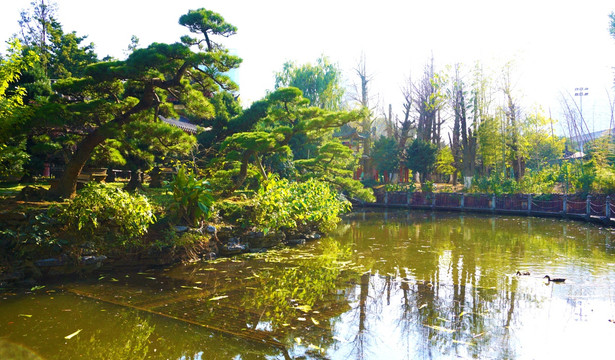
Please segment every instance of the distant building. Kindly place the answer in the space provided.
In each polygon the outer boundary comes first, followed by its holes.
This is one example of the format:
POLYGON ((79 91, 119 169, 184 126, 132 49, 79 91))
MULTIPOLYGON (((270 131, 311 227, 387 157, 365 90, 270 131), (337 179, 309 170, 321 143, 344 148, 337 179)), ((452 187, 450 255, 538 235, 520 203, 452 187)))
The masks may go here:
POLYGON ((180 116, 180 118, 178 119, 170 119, 166 118, 161 115, 158 115, 159 119, 164 122, 171 125, 181 129, 182 130, 188 133, 192 134, 196 134, 197 132, 197 126, 191 123, 186 119, 180 116))

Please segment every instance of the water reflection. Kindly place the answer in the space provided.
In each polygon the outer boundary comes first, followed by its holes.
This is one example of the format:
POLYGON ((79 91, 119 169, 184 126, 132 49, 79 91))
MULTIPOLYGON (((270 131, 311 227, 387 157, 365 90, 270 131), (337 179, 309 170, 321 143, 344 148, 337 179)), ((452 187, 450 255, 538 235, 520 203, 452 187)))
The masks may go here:
POLYGON ((546 219, 468 216, 456 214, 439 214, 394 212, 358 214, 348 218, 346 225, 338 236, 345 243, 352 243, 355 250, 355 261, 374 260, 369 266, 375 275, 355 288, 354 300, 357 305, 344 323, 354 324, 362 336, 357 337, 351 327, 345 326, 338 329, 348 339, 357 339, 356 343, 346 346, 347 355, 357 359, 382 357, 403 358, 491 357, 496 358, 534 357, 538 354, 558 353, 569 359, 571 347, 580 355, 584 353, 574 344, 591 343, 594 347, 588 351, 603 355, 608 349, 605 345, 615 332, 607 320, 615 314, 613 251, 611 233, 591 226, 546 219), (545 284, 540 278, 547 273, 568 277, 567 285, 545 284), (520 277, 513 275, 519 269, 531 271, 536 276, 520 277), (544 347, 549 341, 558 341, 558 348, 544 347))
POLYGON ((90 358, 119 358, 132 352, 132 358, 171 359, 352 359, 545 358, 603 358, 612 353, 609 343, 615 334, 615 296, 615 249, 612 231, 587 224, 548 219, 401 211, 356 213, 347 217, 331 238, 299 247, 210 263, 187 265, 138 273, 108 273, 97 278, 16 296, 0 296, 0 354, 16 353, 53 359, 90 358), (545 274, 568 278, 564 284, 546 283, 542 278, 545 274), (530 276, 515 276, 517 270, 531 272, 530 276), (63 338, 79 329, 83 330, 70 340, 63 338))

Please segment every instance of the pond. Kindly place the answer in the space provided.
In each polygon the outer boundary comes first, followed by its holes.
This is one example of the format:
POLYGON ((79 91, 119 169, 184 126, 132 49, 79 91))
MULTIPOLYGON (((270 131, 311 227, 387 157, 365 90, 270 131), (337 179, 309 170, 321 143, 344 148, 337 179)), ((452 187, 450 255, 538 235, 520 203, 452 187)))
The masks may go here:
POLYGON ((101 273, 93 277, 19 291, 0 290, 0 359, 351 359, 546 358, 614 358, 612 342, 615 337, 615 231, 589 224, 552 219, 412 211, 368 211, 349 214, 330 237, 301 246, 209 262, 142 271, 101 273), (563 283, 546 282, 544 276, 567 278, 563 283), (517 271, 531 273, 518 277, 517 271))

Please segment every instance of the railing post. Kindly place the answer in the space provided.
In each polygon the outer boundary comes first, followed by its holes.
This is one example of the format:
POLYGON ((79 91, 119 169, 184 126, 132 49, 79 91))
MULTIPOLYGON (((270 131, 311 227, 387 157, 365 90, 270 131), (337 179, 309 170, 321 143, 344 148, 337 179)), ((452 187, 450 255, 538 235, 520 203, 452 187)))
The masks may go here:
POLYGON ((567 196, 566 193, 563 197, 563 205, 562 212, 565 216, 567 213, 567 196))
POLYGON ((610 220, 610 196, 608 196, 606 197, 605 212, 605 216, 607 220, 610 220))
POLYGON ((496 197, 495 192, 492 196, 492 201, 491 210, 494 212, 496 208, 496 197))
POLYGON ((588 195, 586 201, 586 217, 588 220, 591 216, 591 195, 588 195))
POLYGON ((465 196, 464 193, 461 193, 460 206, 461 209, 464 209, 464 200, 465 196))
POLYGON ((529 194, 527 196, 527 202, 528 206, 527 204, 528 210, 527 208, 528 215, 531 214, 532 204, 532 196, 533 195, 529 194))

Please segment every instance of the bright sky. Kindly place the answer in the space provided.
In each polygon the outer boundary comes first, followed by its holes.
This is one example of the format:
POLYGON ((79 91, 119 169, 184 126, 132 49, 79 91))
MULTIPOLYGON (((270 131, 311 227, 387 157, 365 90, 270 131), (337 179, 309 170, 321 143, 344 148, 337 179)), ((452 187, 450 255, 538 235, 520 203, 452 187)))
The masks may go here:
MULTIPOLYGON (((513 1, 489 0, 411 0, 401 1, 327 0, 294 1, 284 0, 186 0, 164 1, 126 0, 57 0, 59 20, 65 31, 76 31, 78 35, 87 35, 101 58, 108 54, 121 59, 132 35, 139 37, 141 46, 154 42, 175 42, 187 31, 177 23, 178 18, 189 10, 204 7, 217 12, 238 28, 238 34, 221 42, 244 59, 239 72, 240 93, 244 106, 263 97, 274 86, 274 73, 280 71, 284 62, 291 59, 299 63, 314 62, 322 53, 340 65, 349 89, 355 80, 354 68, 363 52, 366 58, 368 72, 373 75, 371 94, 377 96, 383 109, 391 103, 395 112, 401 114, 401 89, 409 75, 416 79, 420 77, 424 65, 433 53, 437 70, 448 64, 462 62, 470 65, 478 60, 498 73, 502 64, 513 59, 515 65, 513 77, 517 94, 522 97, 525 111, 532 111, 534 103, 541 105, 547 115, 550 108, 554 117, 559 117, 561 93, 574 93, 574 87, 589 87, 589 96, 583 98, 583 112, 591 127, 600 130, 609 127, 610 115, 606 91, 613 86, 615 59, 615 41, 608 33, 608 14, 615 10, 615 2, 603 0, 517 0, 513 1)), ((19 11, 28 8, 31 0, 0 0, 0 37, 5 40, 18 30, 19 11)))

